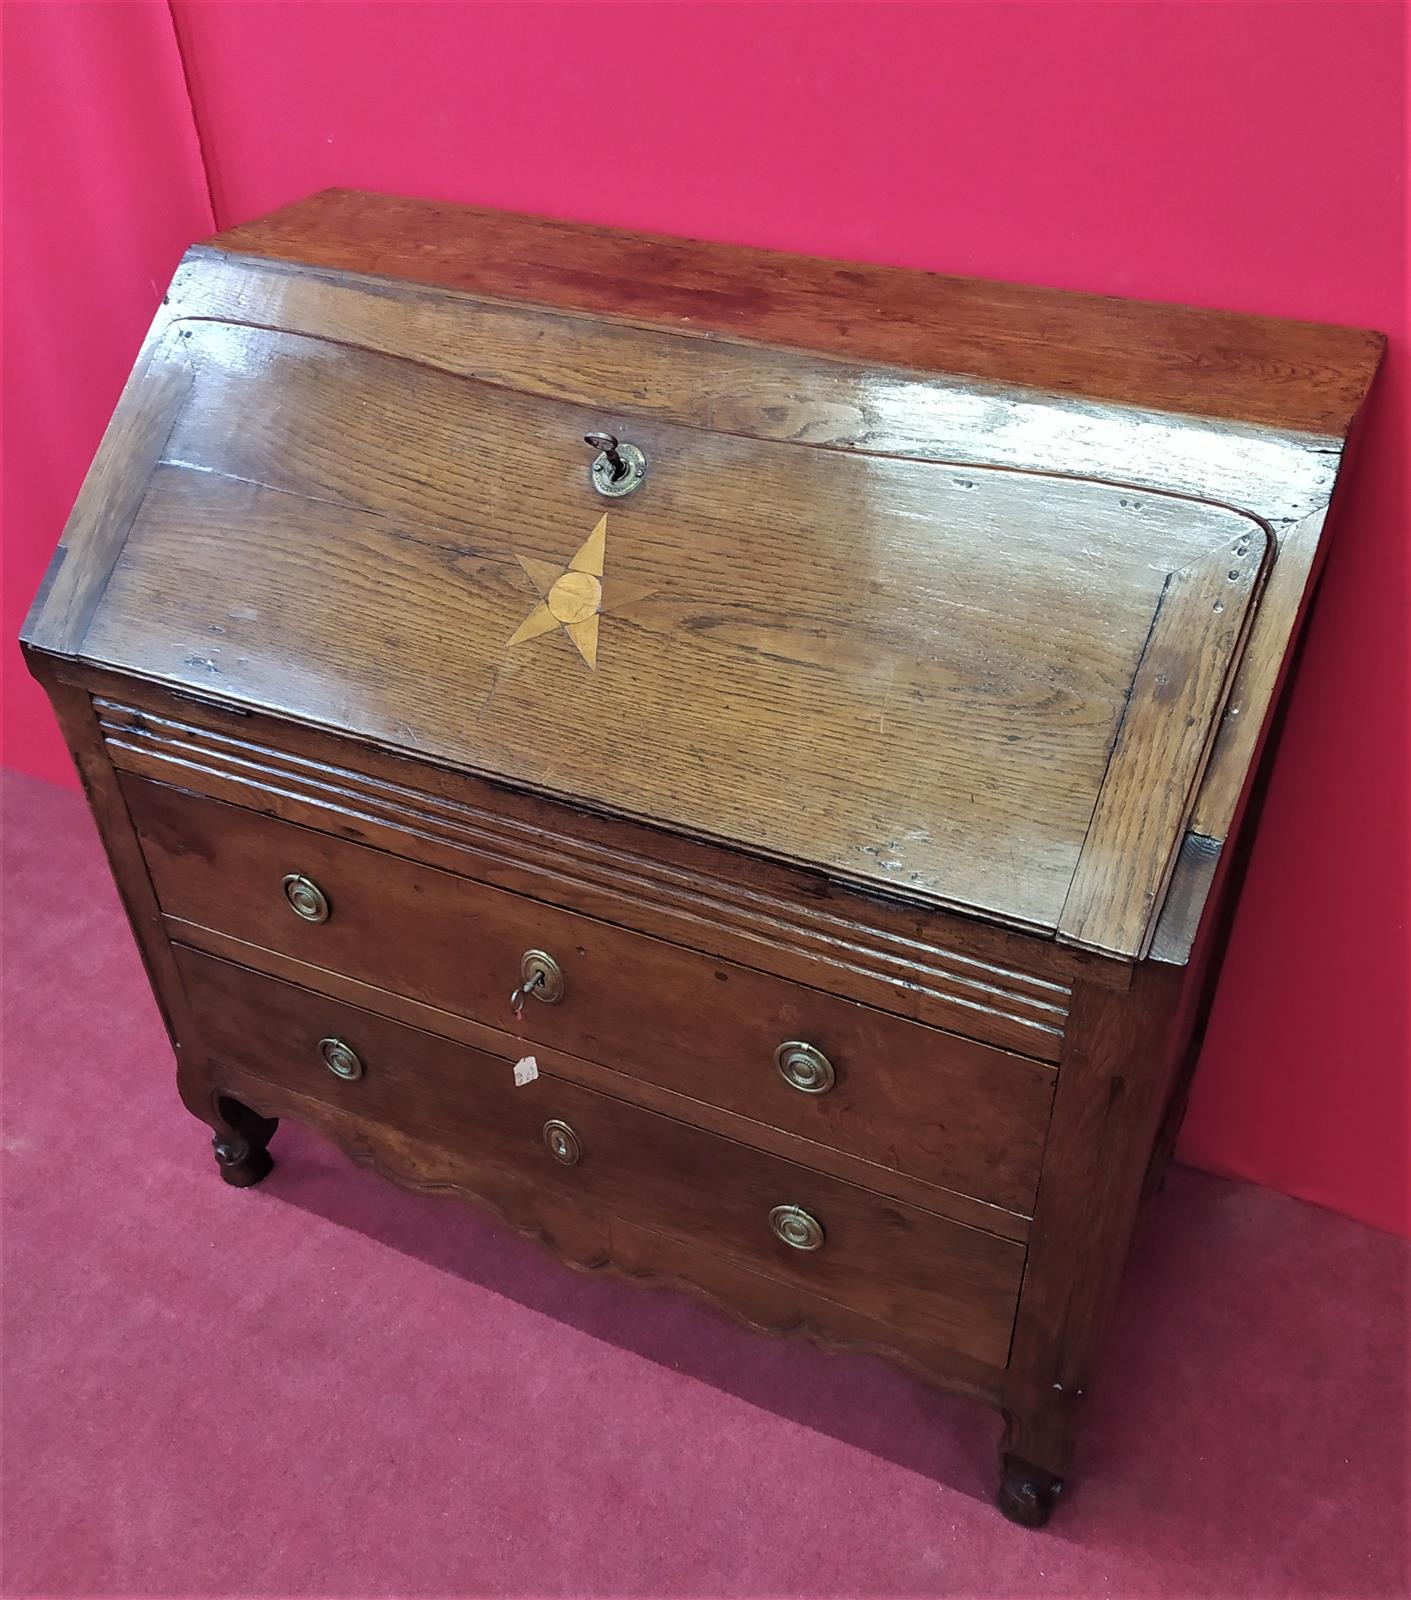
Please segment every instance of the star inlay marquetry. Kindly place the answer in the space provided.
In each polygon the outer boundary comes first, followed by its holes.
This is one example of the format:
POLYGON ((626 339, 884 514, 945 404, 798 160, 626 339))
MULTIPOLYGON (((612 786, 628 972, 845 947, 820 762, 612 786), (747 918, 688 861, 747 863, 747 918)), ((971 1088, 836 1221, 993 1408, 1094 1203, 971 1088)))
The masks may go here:
MULTIPOLYGON (((608 516, 605 512, 566 567, 515 552, 517 560, 542 599, 508 641, 509 647, 561 628, 590 668, 596 668, 600 615, 612 608, 604 603, 603 577, 608 516)), ((619 606, 648 592, 638 587, 630 592, 614 590, 613 607, 619 606)))

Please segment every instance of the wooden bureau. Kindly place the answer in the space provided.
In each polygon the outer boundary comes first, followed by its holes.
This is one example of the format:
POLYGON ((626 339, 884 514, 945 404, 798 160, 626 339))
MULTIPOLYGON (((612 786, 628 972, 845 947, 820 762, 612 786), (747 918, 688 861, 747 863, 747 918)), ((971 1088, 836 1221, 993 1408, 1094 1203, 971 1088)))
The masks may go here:
POLYGON ((23 641, 73 750, 173 1041, 183 1102, 212 1129, 220 1175, 239 1188, 266 1177, 278 1117, 307 1121, 399 1182, 473 1196, 574 1263, 695 1288, 760 1327, 884 1353, 1005 1412, 999 1506, 1018 1522, 1044 1522, 1060 1490, 1140 1205, 1174 1140, 1257 802, 1259 760, 1313 580, 1342 450, 1382 349, 1373 333, 837 264, 334 190, 193 248, 176 273, 27 622, 23 641))

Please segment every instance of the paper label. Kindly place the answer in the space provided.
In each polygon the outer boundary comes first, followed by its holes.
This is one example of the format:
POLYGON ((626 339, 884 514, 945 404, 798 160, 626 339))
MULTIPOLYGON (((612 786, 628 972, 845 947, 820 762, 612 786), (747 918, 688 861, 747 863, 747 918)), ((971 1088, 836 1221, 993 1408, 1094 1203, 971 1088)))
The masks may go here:
POLYGON ((535 1080, 538 1076, 538 1068, 536 1059, 532 1054, 517 1061, 514 1066, 514 1082, 516 1086, 523 1086, 535 1080))

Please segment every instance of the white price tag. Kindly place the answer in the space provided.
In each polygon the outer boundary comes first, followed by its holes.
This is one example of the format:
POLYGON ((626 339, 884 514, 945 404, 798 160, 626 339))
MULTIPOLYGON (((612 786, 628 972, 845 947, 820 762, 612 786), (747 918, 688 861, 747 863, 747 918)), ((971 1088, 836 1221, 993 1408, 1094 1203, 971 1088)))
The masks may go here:
POLYGON ((514 1066, 514 1082, 516 1086, 523 1086, 535 1080, 538 1075, 538 1068, 536 1059, 532 1054, 517 1061, 514 1066))

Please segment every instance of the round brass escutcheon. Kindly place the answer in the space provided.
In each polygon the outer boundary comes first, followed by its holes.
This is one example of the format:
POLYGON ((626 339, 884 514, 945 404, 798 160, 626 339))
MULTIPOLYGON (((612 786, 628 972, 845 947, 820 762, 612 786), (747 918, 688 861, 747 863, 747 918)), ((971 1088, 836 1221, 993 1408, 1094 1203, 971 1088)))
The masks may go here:
POLYGON ((827 1056, 813 1045, 803 1041, 785 1041, 775 1051, 775 1063, 780 1074, 791 1087, 808 1094, 822 1094, 832 1089, 836 1081, 835 1071, 827 1056))
POLYGON ((812 1251, 821 1248, 825 1239, 824 1229, 815 1217, 797 1205, 788 1204, 774 1207, 769 1216, 771 1230, 782 1243, 802 1251, 812 1251))
POLYGON ((282 884, 284 896, 296 915, 309 922, 320 923, 328 920, 331 908, 325 895, 313 881, 302 874, 292 873, 283 877, 282 884))
POLYGON ((555 1004, 562 1000, 565 988, 563 972, 556 960, 545 951, 534 949, 524 951, 520 963, 520 968, 522 992, 543 1003, 555 1004))
POLYGON ((585 436, 585 441, 600 451, 590 466, 590 480, 596 492, 606 497, 621 498, 634 493, 644 481, 647 470, 646 457, 638 447, 629 443, 621 443, 611 434, 597 433, 585 436))
POLYGON ((342 1039, 335 1037, 327 1037, 320 1040, 318 1048, 324 1062, 337 1077, 346 1081, 354 1081, 363 1075, 364 1067, 356 1052, 342 1039))
POLYGON ((581 1160, 582 1150, 578 1138, 570 1126, 561 1120, 554 1119, 545 1123, 543 1130, 544 1143, 555 1160, 566 1165, 575 1165, 581 1160))

